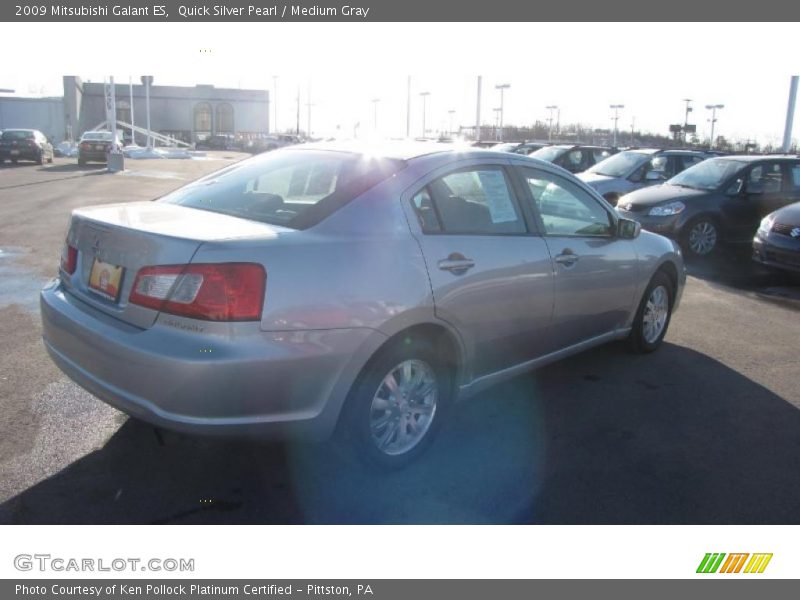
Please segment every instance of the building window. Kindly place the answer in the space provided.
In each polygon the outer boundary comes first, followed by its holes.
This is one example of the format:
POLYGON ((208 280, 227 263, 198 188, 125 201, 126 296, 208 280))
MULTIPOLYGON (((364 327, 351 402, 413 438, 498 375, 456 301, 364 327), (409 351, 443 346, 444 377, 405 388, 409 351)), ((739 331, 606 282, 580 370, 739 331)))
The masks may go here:
POLYGON ((210 104, 206 103, 198 103, 194 109, 194 126, 195 134, 205 136, 210 135, 212 130, 212 109, 210 104))
POLYGON ((222 103, 217 105, 216 110, 216 133, 221 134, 230 134, 234 133, 234 114, 233 107, 228 103, 222 103))

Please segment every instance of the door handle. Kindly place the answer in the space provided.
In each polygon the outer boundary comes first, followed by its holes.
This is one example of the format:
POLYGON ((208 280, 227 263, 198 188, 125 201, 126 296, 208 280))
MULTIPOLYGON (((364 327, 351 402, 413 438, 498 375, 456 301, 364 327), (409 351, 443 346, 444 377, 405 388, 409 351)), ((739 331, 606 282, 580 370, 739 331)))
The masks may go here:
POLYGON ((464 273, 475 266, 475 261, 466 257, 459 253, 452 253, 445 259, 439 260, 437 264, 439 269, 451 272, 459 275, 464 273))
POLYGON ((573 266, 579 259, 579 256, 568 250, 566 250, 555 257, 554 261, 567 267, 573 266))

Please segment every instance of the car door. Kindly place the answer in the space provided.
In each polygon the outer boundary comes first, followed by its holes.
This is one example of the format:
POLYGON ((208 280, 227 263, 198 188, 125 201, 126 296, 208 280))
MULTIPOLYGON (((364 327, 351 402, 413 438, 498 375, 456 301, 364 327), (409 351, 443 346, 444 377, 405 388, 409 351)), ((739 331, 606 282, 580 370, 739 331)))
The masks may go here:
POLYGON ((551 256, 554 277, 555 299, 551 339, 552 351, 571 346, 616 330, 624 326, 634 305, 635 281, 637 258, 634 240, 619 239, 616 234, 616 219, 604 204, 574 182, 555 174, 537 168, 517 166, 527 193, 527 199, 538 220, 551 256))
POLYGON ((756 230, 761 219, 770 213, 792 202, 795 196, 788 166, 780 161, 768 161, 755 164, 746 172, 743 188, 743 193, 734 198, 728 204, 728 219, 729 235, 732 240, 747 240, 751 239, 756 230))
POLYGON ((553 307, 553 278, 549 253, 545 242, 530 226, 523 213, 506 162, 483 162, 458 168, 452 167, 433 173, 408 192, 406 205, 412 216, 412 231, 419 242, 427 265, 437 316, 453 325, 460 334, 468 355, 469 378, 488 374, 538 357, 549 347, 548 336, 553 307))

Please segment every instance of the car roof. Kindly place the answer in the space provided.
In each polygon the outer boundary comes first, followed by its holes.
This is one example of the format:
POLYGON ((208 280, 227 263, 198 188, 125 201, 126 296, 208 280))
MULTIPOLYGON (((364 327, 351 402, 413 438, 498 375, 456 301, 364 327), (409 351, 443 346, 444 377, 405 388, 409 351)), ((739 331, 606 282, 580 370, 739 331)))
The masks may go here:
POLYGON ((7 129, 0 130, 0 131, 5 132, 30 132, 34 133, 40 131, 35 129, 21 128, 9 128, 7 129))
POLYGON ((503 153, 487 148, 473 147, 467 144, 431 142, 403 141, 378 141, 374 142, 355 140, 350 141, 318 142, 292 146, 292 150, 322 150, 344 152, 368 155, 383 158, 409 161, 429 155, 447 153, 456 153, 478 157, 483 156, 496 156, 503 153))
POLYGON ((796 161, 800 158, 798 155, 790 154, 764 155, 755 155, 750 154, 746 155, 736 155, 714 156, 712 158, 720 160, 732 160, 740 162, 752 162, 773 160, 788 161, 796 161))

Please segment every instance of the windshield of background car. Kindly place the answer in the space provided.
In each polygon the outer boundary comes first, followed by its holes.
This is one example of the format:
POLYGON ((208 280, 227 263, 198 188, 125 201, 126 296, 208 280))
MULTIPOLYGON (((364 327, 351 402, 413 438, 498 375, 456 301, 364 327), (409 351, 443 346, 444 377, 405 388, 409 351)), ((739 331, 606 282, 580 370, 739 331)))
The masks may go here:
POLYGON ((545 161, 552 162, 554 161, 569 149, 568 147, 550 146, 539 149, 529 155, 531 156, 545 161))
POLYGON ((511 152, 516 149, 520 145, 517 143, 501 143, 491 147, 491 150, 507 152, 511 152))
POLYGON ((5 131, 2 135, 2 139, 5 140, 33 139, 35 134, 31 131, 5 131))
POLYGON ((587 172, 594 173, 611 177, 624 177, 630 172, 651 158, 651 154, 634 151, 625 151, 611 156, 588 169, 587 172))
POLYGON ((403 160, 372 157, 354 153, 319 150, 282 150, 256 156, 221 170, 162 197, 159 201, 297 229, 303 229, 314 225, 357 196, 403 169, 406 164, 403 160))
POLYGON ((691 167, 671 178, 667 183, 671 185, 682 186, 702 190, 716 190, 727 180, 747 164, 743 162, 723 159, 709 159, 691 167))

